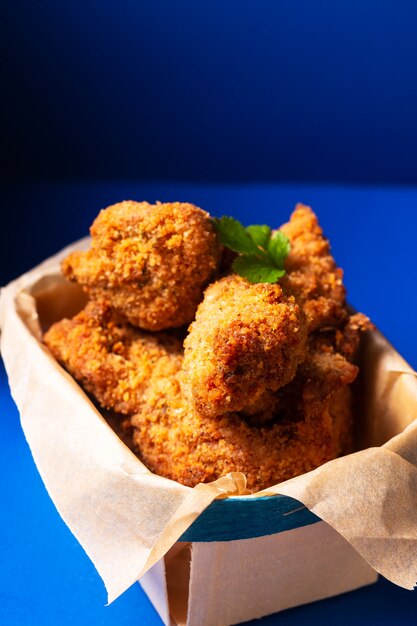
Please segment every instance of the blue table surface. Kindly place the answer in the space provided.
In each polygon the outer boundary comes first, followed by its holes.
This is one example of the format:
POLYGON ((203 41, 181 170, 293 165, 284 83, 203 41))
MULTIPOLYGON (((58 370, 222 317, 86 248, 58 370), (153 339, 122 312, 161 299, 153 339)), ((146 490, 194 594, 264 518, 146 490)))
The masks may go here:
MULTIPOLYGON (((86 234, 88 226, 100 208, 122 199, 185 200, 196 203, 216 215, 231 214, 248 223, 267 223, 274 225, 284 222, 296 201, 310 203, 319 215, 326 233, 331 239, 336 260, 345 270, 345 278, 350 300, 357 308, 367 313, 411 364, 417 367, 417 334, 415 328, 417 302, 416 273, 417 188, 316 186, 312 185, 263 185, 215 186, 169 183, 114 182, 110 183, 62 183, 29 185, 4 189, 0 198, 2 219, 0 254, 0 279, 3 284, 73 240, 86 234)), ((10 394, 4 369, 0 363, 0 598, 0 625, 131 625, 136 624, 159 625, 160 619, 137 583, 107 608, 104 587, 92 564, 58 515, 37 472, 19 424, 19 416, 10 394)), ((289 610, 252 623, 260 626, 308 624, 416 624, 417 595, 381 579, 376 585, 327 600, 289 610)))

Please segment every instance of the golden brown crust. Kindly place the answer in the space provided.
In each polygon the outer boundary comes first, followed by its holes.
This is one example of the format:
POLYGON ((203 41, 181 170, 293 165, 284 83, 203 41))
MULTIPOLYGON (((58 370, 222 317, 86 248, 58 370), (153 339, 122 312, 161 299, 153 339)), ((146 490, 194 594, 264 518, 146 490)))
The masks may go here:
POLYGON ((186 340, 184 358, 181 338, 175 333, 149 333, 129 325, 121 313, 134 323, 152 329, 179 325, 192 319, 203 290, 218 266, 219 246, 207 214, 192 206, 178 203, 152 206, 146 203, 122 203, 104 210, 92 225, 92 250, 71 255, 62 265, 66 276, 81 283, 93 299, 79 315, 52 325, 44 340, 55 357, 103 407, 128 416, 123 425, 132 429, 136 452, 152 471, 190 486, 216 479, 230 471, 245 472, 250 490, 258 490, 306 472, 350 449, 352 428, 351 385, 359 370, 353 363, 361 332, 371 326, 362 314, 348 315, 341 271, 336 265, 313 211, 299 204, 288 223, 281 228, 291 240, 291 252, 286 262, 287 274, 280 284, 252 284, 233 274, 208 286, 186 340))
POLYGON ((351 414, 349 385, 356 376, 357 368, 334 350, 334 333, 319 333, 311 338, 306 359, 292 382, 281 388, 275 395, 274 417, 262 423, 262 415, 249 418, 242 414, 232 413, 211 417, 203 416, 192 409, 182 394, 179 381, 183 361, 181 339, 166 333, 150 334, 121 322, 106 303, 93 301, 72 320, 64 320, 52 326, 44 339, 54 355, 90 393, 94 395, 102 406, 128 415, 135 414, 131 421, 137 452, 151 470, 190 486, 215 479, 230 471, 240 471, 247 474, 249 489, 257 490, 310 470, 345 451, 349 439, 351 414))
POLYGON ((265 401, 268 407, 272 393, 292 379, 300 362, 305 358, 307 335, 304 315, 292 297, 285 297, 279 284, 252 284, 237 275, 231 275, 215 282, 209 286, 184 343, 185 351, 183 381, 183 389, 192 407, 202 415, 213 416, 228 412, 247 410, 250 414, 252 405, 257 405, 257 413, 265 401))
POLYGON ((207 213, 191 204, 177 202, 152 205, 144 202, 125 201, 111 206, 101 211, 91 227, 92 242, 91 249, 86 252, 73 252, 62 264, 62 271, 67 278, 78 282, 93 299, 105 299, 133 325, 152 331, 182 326, 191 322, 206 285, 216 272, 220 257, 220 249, 215 229, 207 213))
POLYGON ((311 470, 338 455, 348 443, 351 417, 349 384, 356 376, 357 368, 335 353, 329 344, 327 353, 322 347, 311 347, 304 365, 300 367, 295 379, 278 392, 278 408, 274 421, 267 426, 261 426, 234 412, 212 417, 203 416, 192 409, 182 394, 178 375, 170 378, 160 378, 147 388, 140 410, 132 419, 137 450, 144 463, 154 472, 190 486, 213 480, 231 471, 240 471, 246 474, 249 488, 256 491, 311 470))
POLYGON ((289 221, 280 228, 290 239, 291 249, 285 264, 287 273, 281 281, 282 286, 285 292, 295 296, 297 302, 305 311, 309 331, 328 326, 337 326, 346 318, 345 289, 343 283, 343 271, 337 267, 335 261, 330 252, 330 244, 324 236, 316 216, 310 207, 298 203, 289 221))
POLYGON ((361 334, 366 331, 374 328, 368 317, 361 313, 355 313, 348 317, 344 325, 336 330, 335 335, 335 345, 338 351, 342 353, 347 359, 352 360, 355 358, 359 346, 361 334))
POLYGON ((65 319, 53 325, 44 336, 44 341, 54 356, 85 389, 94 396, 103 407, 128 415, 137 411, 145 388, 152 383, 152 378, 160 376, 170 376, 175 373, 177 361, 182 362, 182 341, 177 336, 166 333, 157 333, 151 334, 132 327, 119 319, 105 301, 90 301, 84 310, 70 320, 65 319))

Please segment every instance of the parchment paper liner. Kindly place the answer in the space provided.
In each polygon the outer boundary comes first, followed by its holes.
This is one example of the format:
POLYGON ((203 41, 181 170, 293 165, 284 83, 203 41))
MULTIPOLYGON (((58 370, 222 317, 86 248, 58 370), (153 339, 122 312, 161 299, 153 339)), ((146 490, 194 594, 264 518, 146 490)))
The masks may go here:
MULTIPOLYGON (((75 243, 4 288, 0 300, 1 350, 8 374, 12 394, 20 411, 22 427, 45 485, 61 516, 89 555, 105 584, 111 603, 165 554, 205 508, 216 498, 245 493, 245 479, 240 473, 230 474, 212 483, 189 488, 151 473, 119 439, 73 379, 59 366, 40 342, 41 332, 38 308, 44 325, 73 314, 81 306, 79 289, 59 277, 59 261, 71 251, 88 247, 88 238, 75 243)), ((366 336, 362 371, 367 392, 362 428, 364 444, 374 446, 328 463, 309 473, 273 487, 248 498, 271 494, 284 494, 297 499, 338 531, 375 570, 402 587, 412 590, 417 578, 417 375, 377 331, 366 336)))

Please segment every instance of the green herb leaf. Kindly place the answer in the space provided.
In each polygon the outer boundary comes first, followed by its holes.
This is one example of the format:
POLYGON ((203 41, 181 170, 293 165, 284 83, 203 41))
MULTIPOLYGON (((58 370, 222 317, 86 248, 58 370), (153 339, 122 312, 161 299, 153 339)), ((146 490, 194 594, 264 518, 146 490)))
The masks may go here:
POLYGON ((246 228, 247 232, 256 245, 265 250, 267 249, 268 244, 271 237, 271 228, 266 225, 251 225, 246 228))
POLYGON ((235 272, 252 283, 275 283, 285 274, 285 270, 277 268, 272 264, 268 264, 266 260, 261 259, 257 256, 247 255, 236 257, 233 263, 232 267, 235 272))
POLYGON ((278 267, 283 267, 285 260, 289 253, 290 249, 290 243, 288 238, 285 234, 278 230, 273 235, 269 242, 267 250, 269 255, 274 261, 278 267))
POLYGON ((245 228, 239 221, 224 215, 221 219, 214 218, 213 222, 218 232, 220 243, 239 254, 231 266, 236 273, 254 283, 276 283, 285 273, 284 263, 290 249, 289 239, 280 231, 275 232, 271 237, 271 228, 266 225, 252 225, 245 228))
POLYGON ((243 225, 238 221, 231 217, 223 216, 221 219, 214 218, 214 223, 218 231, 220 242, 225 246, 238 253, 245 254, 258 254, 258 248, 243 225))

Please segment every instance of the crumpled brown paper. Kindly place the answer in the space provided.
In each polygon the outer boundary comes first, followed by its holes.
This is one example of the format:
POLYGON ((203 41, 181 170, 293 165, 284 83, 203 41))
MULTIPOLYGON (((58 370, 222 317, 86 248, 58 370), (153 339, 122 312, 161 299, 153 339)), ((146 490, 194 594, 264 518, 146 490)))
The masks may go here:
MULTIPOLYGON (((41 342, 41 326, 73 314, 82 306, 84 298, 77 287, 66 282, 59 274, 59 261, 71 251, 89 246, 87 238, 69 247, 1 290, 0 306, 1 350, 9 377, 11 391, 20 411, 23 429, 46 487, 59 512, 90 557, 104 581, 111 602, 136 581, 167 552, 204 509, 216 498, 245 493, 245 479, 240 473, 230 474, 210 484, 202 484, 192 489, 151 473, 121 441, 75 382, 55 361, 41 342)), ((299 500, 346 538, 374 569, 398 585, 411 589, 417 580, 417 420, 417 382, 415 373, 378 332, 367 335, 362 368, 366 391, 361 429, 364 444, 375 446, 330 462, 309 473, 248 497, 259 497, 266 494, 284 494, 299 500)))

